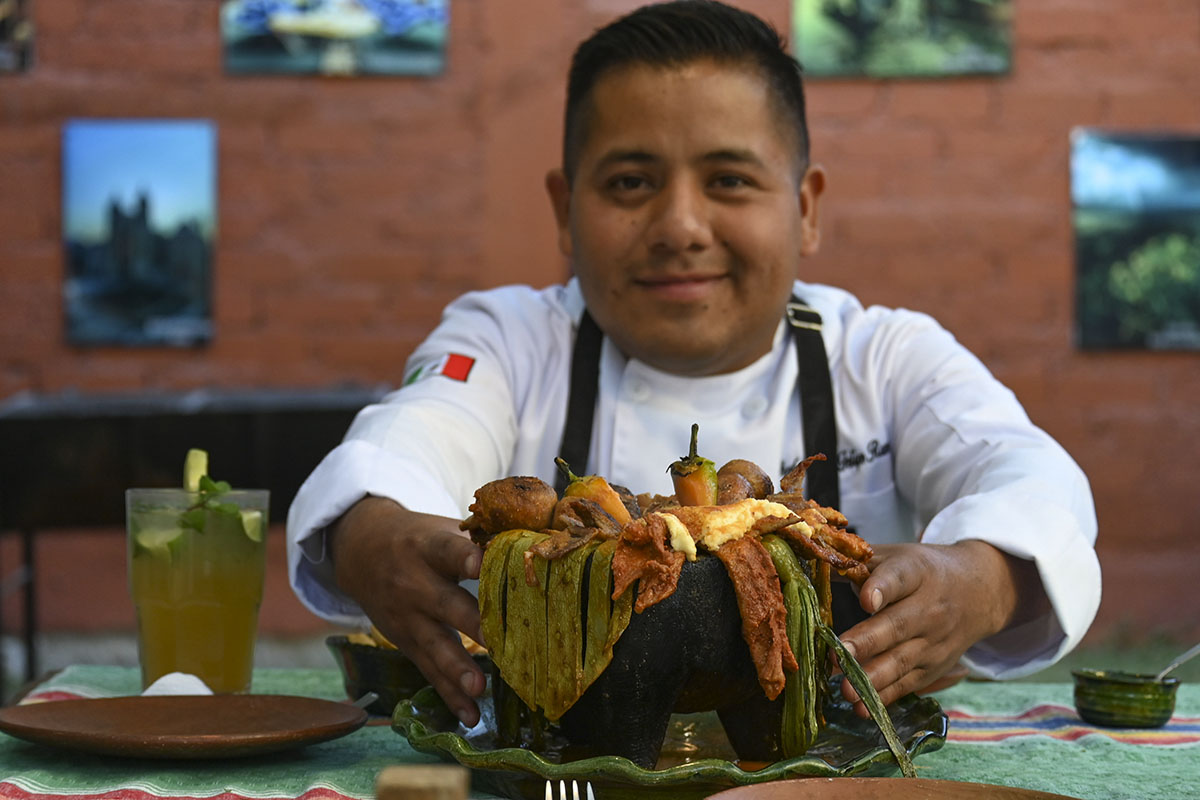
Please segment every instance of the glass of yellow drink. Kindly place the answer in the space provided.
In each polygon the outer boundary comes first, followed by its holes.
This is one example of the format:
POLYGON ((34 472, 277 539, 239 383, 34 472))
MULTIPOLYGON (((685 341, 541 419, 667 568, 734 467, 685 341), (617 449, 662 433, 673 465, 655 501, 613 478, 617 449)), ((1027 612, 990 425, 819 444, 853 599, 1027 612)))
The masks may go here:
POLYGON ((198 676, 215 693, 247 692, 250 688, 259 607, 263 589, 269 492, 265 490, 207 490, 202 486, 199 492, 180 489, 127 489, 128 572, 131 594, 137 612, 139 657, 144 689, 164 674, 182 672, 198 676))

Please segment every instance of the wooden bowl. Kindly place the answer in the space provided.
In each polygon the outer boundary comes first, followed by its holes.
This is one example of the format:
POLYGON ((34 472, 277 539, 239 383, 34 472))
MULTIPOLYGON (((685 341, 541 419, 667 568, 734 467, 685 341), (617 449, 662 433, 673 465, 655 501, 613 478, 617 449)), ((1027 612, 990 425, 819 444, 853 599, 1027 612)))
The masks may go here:
POLYGON ((1171 676, 1157 681, 1153 675, 1103 670, 1081 669, 1071 671, 1074 678, 1074 698, 1077 711, 1084 720, 1097 726, 1114 727, 1154 728, 1164 726, 1173 714, 1179 680, 1171 676))

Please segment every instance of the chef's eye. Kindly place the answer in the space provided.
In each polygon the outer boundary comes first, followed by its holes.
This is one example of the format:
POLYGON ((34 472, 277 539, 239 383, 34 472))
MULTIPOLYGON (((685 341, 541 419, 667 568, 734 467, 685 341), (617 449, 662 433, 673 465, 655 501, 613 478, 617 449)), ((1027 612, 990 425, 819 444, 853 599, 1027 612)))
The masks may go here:
POLYGON ((750 183, 744 176, 733 174, 722 174, 715 177, 711 182, 714 187, 720 189, 736 189, 751 185, 750 183))
POLYGON ((646 188, 649 184, 642 176, 630 174, 616 175, 608 180, 608 187, 615 192, 622 193, 634 192, 646 188))

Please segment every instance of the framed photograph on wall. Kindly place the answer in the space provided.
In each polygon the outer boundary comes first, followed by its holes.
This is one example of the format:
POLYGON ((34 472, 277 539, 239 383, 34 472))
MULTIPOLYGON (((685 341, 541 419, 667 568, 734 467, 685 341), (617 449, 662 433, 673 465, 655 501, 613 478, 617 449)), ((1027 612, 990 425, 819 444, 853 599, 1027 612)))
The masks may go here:
POLYGON ((864 76, 889 78, 950 76, 1007 73, 1011 67, 1011 24, 1013 0, 793 0, 792 13, 794 53, 810 77, 845 77, 864 76))
POLYGON ((208 120, 111 120, 71 120, 64 125, 62 138, 63 230, 66 266, 64 288, 67 341, 75 345, 198 346, 211 341, 211 270, 216 221, 216 126, 208 120))
POLYGON ((226 73, 237 74, 406 75, 435 75, 443 72, 449 16, 449 0, 224 0, 221 7, 221 32, 226 73))
POLYGON ((31 0, 0 0, 0 74, 18 72, 28 70, 32 60, 34 29, 30 11, 31 0))
POLYGON ((1200 135, 1114 132, 1080 128, 1071 133, 1071 185, 1077 274, 1076 339, 1081 348, 1143 348, 1159 350, 1200 350, 1200 135))

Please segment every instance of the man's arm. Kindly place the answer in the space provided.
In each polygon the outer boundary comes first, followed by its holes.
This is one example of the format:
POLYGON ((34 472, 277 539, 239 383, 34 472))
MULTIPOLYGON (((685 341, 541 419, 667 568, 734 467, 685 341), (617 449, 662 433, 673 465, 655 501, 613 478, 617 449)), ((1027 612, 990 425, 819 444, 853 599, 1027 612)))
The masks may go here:
POLYGON ((1077 643, 1095 614, 1100 589, 1099 570, 1093 547, 1096 533, 1094 509, 1086 477, 1061 446, 1032 424, 1012 393, 996 381, 979 361, 929 318, 909 312, 875 313, 878 326, 860 325, 857 348, 848 348, 858 374, 871 376, 857 390, 879 399, 893 453, 892 477, 923 530, 919 544, 878 544, 871 577, 863 584, 859 603, 874 616, 844 633, 886 701, 932 684, 960 661, 990 678, 1026 674, 1052 662, 1077 643))
POLYGON ((457 583, 461 580, 478 578, 483 552, 458 529, 457 520, 410 511, 384 497, 367 497, 354 504, 331 528, 328 541, 337 586, 358 603, 379 630, 414 662, 454 713, 470 728, 480 719, 474 698, 483 694, 485 677, 463 647, 457 630, 482 643, 477 599, 457 583))

